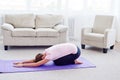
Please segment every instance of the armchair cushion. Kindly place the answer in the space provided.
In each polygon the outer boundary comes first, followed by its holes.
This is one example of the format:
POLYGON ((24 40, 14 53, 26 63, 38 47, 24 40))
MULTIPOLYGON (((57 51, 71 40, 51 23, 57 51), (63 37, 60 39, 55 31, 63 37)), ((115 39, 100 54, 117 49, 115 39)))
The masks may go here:
POLYGON ((84 35, 84 39, 86 40, 93 41, 97 41, 95 42, 99 41, 98 42, 104 41, 104 34, 91 33, 87 33, 84 35))
POLYGON ((28 37, 33 36, 35 37, 36 35, 36 31, 35 33, 34 29, 30 28, 15 28, 12 32, 12 36, 17 37, 26 37, 24 36, 28 37))
POLYGON ((37 36, 42 36, 46 37, 44 36, 48 37, 52 37, 53 36, 54 37, 59 36, 59 32, 57 30, 49 28, 39 28, 35 30, 37 31, 36 32, 37 36))

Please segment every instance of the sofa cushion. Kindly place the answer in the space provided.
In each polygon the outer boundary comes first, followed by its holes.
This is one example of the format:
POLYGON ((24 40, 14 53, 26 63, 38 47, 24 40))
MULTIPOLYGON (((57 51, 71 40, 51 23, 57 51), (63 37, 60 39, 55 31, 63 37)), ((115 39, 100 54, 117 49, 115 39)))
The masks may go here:
POLYGON ((21 37, 19 36, 23 37, 27 36, 25 37, 29 36, 28 37, 32 36, 36 36, 36 33, 34 29, 28 28, 15 28, 12 32, 12 36, 17 37, 21 37))
POLYGON ((59 32, 57 30, 49 28, 39 28, 35 30, 37 31, 36 32, 37 36, 55 36, 53 37, 58 36, 59 36, 59 32))
POLYGON ((84 35, 84 39, 92 41, 100 42, 104 40, 104 35, 102 34, 92 33, 88 33, 84 35))
POLYGON ((12 24, 15 28, 34 28, 35 24, 35 16, 32 14, 13 14, 9 15, 5 15, 5 22, 8 23, 12 24))
POLYGON ((61 15, 57 15, 47 14, 45 15, 36 15, 36 28, 46 28, 44 27, 48 28, 53 27, 58 24, 62 22, 62 20, 63 20, 61 15))

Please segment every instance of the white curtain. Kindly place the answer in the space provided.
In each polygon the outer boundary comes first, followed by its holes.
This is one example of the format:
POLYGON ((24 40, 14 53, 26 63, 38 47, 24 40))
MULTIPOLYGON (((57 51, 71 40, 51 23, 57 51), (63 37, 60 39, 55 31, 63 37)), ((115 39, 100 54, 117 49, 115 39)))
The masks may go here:
POLYGON ((65 21, 66 25, 70 26, 70 28, 69 33, 71 37, 78 39, 80 39, 80 31, 82 27, 86 26, 92 26, 94 20, 94 16, 98 14, 114 15, 120 18, 119 16, 120 10, 119 12, 119 7, 118 7, 120 3, 119 4, 119 0, 0 0, 0 14, 11 13, 29 13, 27 12, 36 13, 48 13, 61 14, 65 16, 65 21))
POLYGON ((90 11, 97 12, 101 12, 101 11, 106 13, 107 12, 112 12, 112 9, 114 5, 112 4, 117 0, 0 0, 0 12, 5 11, 5 12, 14 11, 19 11, 17 12, 22 11, 32 11, 41 12, 45 11, 43 12, 52 11, 58 12, 63 11, 87 11, 85 10, 90 11), (42 10, 44 11, 41 11, 42 10))

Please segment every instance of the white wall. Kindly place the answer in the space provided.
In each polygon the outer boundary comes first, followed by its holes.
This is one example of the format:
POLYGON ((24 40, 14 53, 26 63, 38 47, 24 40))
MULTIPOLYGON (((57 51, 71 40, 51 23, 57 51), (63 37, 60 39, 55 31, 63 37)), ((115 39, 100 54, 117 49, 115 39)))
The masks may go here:
POLYGON ((117 30, 116 35, 116 41, 119 42, 120 42, 120 0, 116 0, 116 3, 114 4, 116 4, 114 9, 116 10, 114 10, 116 17, 115 21, 116 20, 115 26, 116 24, 116 32, 117 30))
POLYGON ((74 34, 74 38, 80 41, 81 39, 81 29, 84 27, 92 27, 94 20, 95 15, 93 14, 89 14, 81 13, 83 14, 79 14, 75 16, 75 27, 74 31, 75 33, 74 34))
MULTIPOLYGON (((0 29, 0 41, 2 38, 1 26, 0 29)), ((2 15, 0 15, 0 25, 2 24, 2 15)))
POLYGON ((117 15, 116 18, 116 24, 115 22, 116 28, 116 41, 119 42, 120 42, 120 15, 117 15))

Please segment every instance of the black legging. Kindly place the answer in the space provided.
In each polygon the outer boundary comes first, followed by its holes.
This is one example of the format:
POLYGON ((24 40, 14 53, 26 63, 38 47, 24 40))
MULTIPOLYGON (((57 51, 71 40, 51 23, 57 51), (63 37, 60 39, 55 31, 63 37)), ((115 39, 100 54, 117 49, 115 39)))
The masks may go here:
POLYGON ((77 53, 75 54, 70 54, 60 58, 53 61, 55 65, 61 66, 64 65, 75 64, 75 62, 74 61, 79 57, 81 53, 79 47, 77 47, 77 53))

